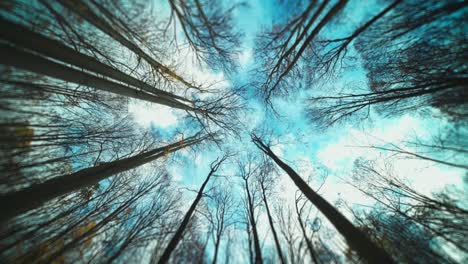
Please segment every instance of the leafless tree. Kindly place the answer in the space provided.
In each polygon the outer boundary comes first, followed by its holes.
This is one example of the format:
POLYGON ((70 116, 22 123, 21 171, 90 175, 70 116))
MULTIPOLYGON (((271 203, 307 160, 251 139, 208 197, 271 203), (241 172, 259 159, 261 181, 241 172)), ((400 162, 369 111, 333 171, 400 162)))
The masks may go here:
POLYGON ((442 192, 430 197, 417 191, 402 180, 394 172, 391 164, 387 162, 380 168, 375 162, 363 160, 356 160, 355 164, 354 181, 353 185, 365 194, 374 199, 385 212, 393 214, 422 228, 433 237, 437 237, 446 241, 452 244, 461 250, 466 251, 466 218, 467 211, 446 194, 442 192))
POLYGON ((389 263, 393 262, 392 260, 385 251, 378 247, 362 232, 358 229, 343 215, 332 205, 324 199, 313 190, 308 185, 294 170, 275 155, 268 145, 265 144, 259 137, 252 133, 252 140, 257 147, 265 154, 269 156, 275 163, 287 173, 302 193, 308 198, 310 202, 316 206, 318 210, 324 214, 327 218, 345 238, 350 246, 363 258, 370 262, 381 261, 383 260, 389 263))
POLYGON ((224 185, 218 184, 213 187, 211 191, 208 195, 207 204, 208 207, 204 215, 210 225, 212 229, 211 233, 211 237, 214 245, 214 253, 213 257, 212 262, 214 264, 218 262, 218 258, 220 247, 221 242, 224 235, 228 228, 234 224, 235 224, 235 215, 237 207, 235 199, 229 187, 224 185))
POLYGON ((207 177, 200 188, 195 199, 188 210, 183 219, 177 230, 172 238, 169 242, 167 246, 159 260, 159 263, 166 263, 168 262, 172 252, 174 251, 182 237, 185 229, 189 223, 190 219, 194 212, 196 207, 204 194, 204 189, 213 175, 219 168, 224 161, 229 157, 227 155, 214 161, 211 165, 210 171, 207 177))
MULTIPOLYGON (((346 91, 336 94, 321 96, 315 96, 310 99, 310 115, 312 120, 317 121, 327 126, 361 112, 366 119, 372 112, 371 107, 384 115, 394 115, 416 110, 422 110, 430 106, 441 110, 448 117, 454 120, 463 120, 466 116, 466 72, 463 68, 467 47, 461 34, 463 30, 461 25, 466 24, 466 4, 462 1, 449 1, 443 2, 433 1, 427 1, 423 3, 395 1, 379 14, 379 19, 374 21, 355 37, 355 45, 357 52, 361 55, 369 84, 368 90, 364 92, 346 91)), ((346 48, 348 38, 334 40, 343 43, 332 49, 325 61, 326 68, 334 66, 342 51, 342 47, 346 48)))
POLYGON ((241 176, 243 186, 245 191, 245 196, 244 203, 246 214, 247 222, 246 224, 249 241, 249 250, 251 257, 251 261, 257 264, 263 263, 262 252, 261 250, 260 239, 258 232, 256 212, 256 207, 258 207, 258 193, 256 188, 252 188, 251 184, 253 180, 254 175, 258 172, 258 164, 255 164, 252 156, 248 156, 245 162, 239 160, 238 167, 238 171, 240 178, 241 176), (253 243, 254 252, 251 251, 253 243), (252 234, 252 240, 250 235, 252 234))

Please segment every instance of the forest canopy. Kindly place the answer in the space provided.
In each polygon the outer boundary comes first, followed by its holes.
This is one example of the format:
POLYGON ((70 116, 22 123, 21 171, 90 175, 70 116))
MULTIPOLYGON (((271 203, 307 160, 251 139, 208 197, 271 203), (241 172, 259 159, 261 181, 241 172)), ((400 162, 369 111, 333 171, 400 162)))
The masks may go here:
POLYGON ((461 0, 251 0, 245 1, 211 0, 1 0, 0 9, 0 263, 316 263, 466 263, 468 259, 468 2, 461 0))

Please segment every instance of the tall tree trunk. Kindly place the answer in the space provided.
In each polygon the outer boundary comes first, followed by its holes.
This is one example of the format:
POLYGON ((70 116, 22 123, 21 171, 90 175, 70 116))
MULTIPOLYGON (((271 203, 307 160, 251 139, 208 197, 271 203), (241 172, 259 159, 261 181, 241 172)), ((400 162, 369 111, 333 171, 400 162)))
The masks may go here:
MULTIPOLYGON (((60 4, 78 15, 111 37, 143 59, 153 67, 157 71, 165 77, 169 77, 178 81, 182 83, 188 87, 194 87, 194 85, 187 81, 176 73, 167 67, 163 65, 154 59, 148 54, 141 49, 138 45, 128 39, 117 30, 113 26, 93 12, 92 8, 85 3, 77 1, 59 0, 60 4)), ((112 13, 108 12, 106 13, 109 15, 112 13)))
POLYGON ((309 239, 307 233, 305 225, 301 217, 301 212, 298 207, 298 202, 296 199, 295 207, 298 220, 304 239, 306 242, 307 247, 312 260, 315 264, 319 264, 319 260, 317 259, 317 255, 313 247, 312 241, 309 239))
POLYGON ((221 233, 218 233, 216 237, 214 252, 214 256, 213 259, 212 264, 216 264, 217 262, 219 248, 221 236, 221 233))
POLYGON ((172 101, 175 103, 180 103, 178 100, 186 102, 191 102, 189 100, 171 93, 161 90, 131 76, 112 67, 101 62, 90 56, 81 53, 69 47, 54 39, 48 38, 25 27, 9 21, 0 17, 0 38, 7 40, 11 43, 19 47, 25 48, 63 62, 84 69, 91 71, 89 72, 97 73, 127 84, 172 101))
POLYGON ((247 193, 248 205, 249 216, 252 229, 255 255, 255 264, 259 264, 262 263, 262 259, 261 250, 258 233, 257 230, 255 216, 254 211, 254 207, 249 187, 247 178, 244 179, 246 192, 247 193))
POLYGON ((56 177, 46 181, 12 193, 8 193, 0 196, 0 223, 24 212, 37 208, 46 202, 58 197, 94 184, 113 175, 132 169, 144 164, 155 160, 168 154, 178 150, 198 143, 205 139, 205 137, 191 137, 172 144, 126 158, 117 160, 77 171, 73 173, 56 177))
POLYGON ((286 262, 282 252, 281 247, 278 236, 276 230, 274 226, 273 220, 269 206, 267 200, 265 187, 263 182, 260 182, 261 187, 262 191, 262 195, 263 201, 265 205, 266 210, 269 223, 273 235, 278 256, 279 257, 282 264, 286 264, 286 262))
MULTIPOLYGON (((254 258, 252 248, 252 238, 251 234, 250 221, 246 221, 246 229, 248 241, 248 247, 249 259, 249 263, 252 264, 254 262, 254 258)), ((247 214, 247 218, 249 218, 249 217, 247 214)), ((249 211, 248 209, 247 211, 249 211)), ((246 213, 248 214, 248 212, 246 213)))
POLYGON ((166 99, 162 97, 135 89, 129 87, 113 81, 90 74, 55 62, 38 55, 32 54, 10 46, 11 45, 0 44, 0 63, 20 68, 59 79, 87 86, 100 90, 121 95, 151 102, 189 111, 198 111, 192 107, 182 103, 166 99))
POLYGON ((354 250, 365 260, 369 263, 394 263, 385 251, 375 245, 363 232, 358 229, 343 215, 334 207, 319 195, 312 189, 308 185, 293 169, 276 156, 270 148, 270 147, 263 143, 260 138, 253 134, 252 139, 256 146, 267 155, 274 160, 276 164, 284 170, 288 174, 295 184, 308 199, 316 206, 335 227, 338 231, 347 241, 350 248, 354 250))
POLYGON ((211 169, 207 177, 200 188, 195 199, 191 205, 189 209, 185 215, 179 227, 165 249, 158 263, 161 264, 166 263, 169 261, 171 253, 175 250, 178 244, 182 238, 184 230, 185 230, 195 210, 197 205, 201 199, 203 195, 204 189, 209 181, 211 177, 218 169, 221 164, 226 158, 225 156, 218 161, 216 161, 214 165, 211 166, 211 169))

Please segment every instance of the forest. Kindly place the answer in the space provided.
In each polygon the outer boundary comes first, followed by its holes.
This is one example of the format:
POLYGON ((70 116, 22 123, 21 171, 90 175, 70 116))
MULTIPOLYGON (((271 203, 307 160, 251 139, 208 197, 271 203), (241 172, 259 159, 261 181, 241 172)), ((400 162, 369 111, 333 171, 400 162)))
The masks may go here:
POLYGON ((468 263, 468 1, 459 0, 0 0, 0 263, 161 263, 254 263, 303 264, 376 263, 446 264, 468 263))

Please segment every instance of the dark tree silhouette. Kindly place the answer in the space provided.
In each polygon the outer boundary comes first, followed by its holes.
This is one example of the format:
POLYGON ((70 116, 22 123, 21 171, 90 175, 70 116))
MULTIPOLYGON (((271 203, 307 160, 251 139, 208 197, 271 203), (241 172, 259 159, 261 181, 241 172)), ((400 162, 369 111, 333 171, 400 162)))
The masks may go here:
POLYGON ((260 240, 258 232, 256 213, 255 210, 257 206, 256 201, 256 189, 252 190, 251 184, 251 180, 257 172, 258 166, 254 164, 253 157, 249 156, 247 162, 239 162, 238 166, 239 174, 243 182, 243 186, 245 190, 245 208, 247 216, 247 231, 249 235, 249 252, 251 249, 251 243, 253 243, 254 252, 253 257, 251 251, 251 259, 254 263, 259 264, 263 263, 262 253, 260 244, 260 240), (250 240, 250 232, 252 232, 253 241, 250 240))
POLYGON ((288 174, 298 188, 308 198, 310 202, 316 206, 318 210, 324 214, 327 218, 343 236, 346 240, 351 248, 357 252, 362 258, 371 263, 378 262, 393 263, 392 259, 387 254, 387 253, 378 247, 362 232, 358 229, 334 207, 309 187, 307 183, 290 167, 278 158, 269 147, 258 137, 254 134, 252 134, 252 140, 257 147, 264 153, 267 155, 288 174))
POLYGON ((206 139, 206 136, 194 136, 169 145, 151 150, 126 158, 105 163, 94 167, 88 168, 66 175, 59 176, 42 183, 39 183, 18 191, 1 195, 0 200, 3 214, 0 220, 3 222, 19 214, 37 207, 50 200, 82 188, 87 187, 113 175, 139 166, 152 161, 183 148, 197 144, 206 139), (7 201, 15 201, 14 205, 7 201))
POLYGON ((440 238, 453 245, 463 251, 467 251, 466 244, 466 221, 468 212, 445 193, 441 193, 435 194, 433 198, 425 195, 412 188, 398 177, 393 171, 391 164, 386 163, 383 168, 379 167, 375 162, 363 160, 356 160, 355 165, 355 170, 353 174, 354 182, 356 182, 351 184, 362 192, 375 200, 385 213, 389 213, 402 218, 425 230, 424 233, 430 234, 432 238, 440 238))
POLYGON ((228 155, 223 157, 216 160, 211 164, 211 168, 209 173, 199 190, 195 198, 174 235, 168 244, 162 255, 159 260, 159 263, 167 263, 169 260, 172 252, 176 249, 177 245, 182 238, 185 230, 199 202, 204 194, 204 190, 210 179, 213 175, 219 168, 223 162, 227 159, 228 155))
POLYGON ((256 177, 259 184, 260 189, 263 201, 267 215, 270 228, 272 232, 278 256, 281 263, 285 264, 286 260, 282 252, 281 246, 277 232, 275 227, 273 218, 270 206, 268 202, 268 197, 270 193, 269 190, 274 183, 273 174, 275 173, 273 168, 271 164, 264 160, 256 177))
MULTIPOLYGON (((325 126, 329 126, 340 120, 345 119, 361 111, 366 111, 365 118, 371 114, 371 106, 384 115, 394 115, 416 110, 422 110, 429 106, 439 109, 449 117, 458 120, 466 118, 466 71, 464 67, 467 47, 463 31, 463 26, 466 22, 467 4, 462 1, 426 1, 422 3, 409 1, 402 3, 395 2, 391 5, 392 11, 375 21, 355 38, 355 46, 363 61, 363 65, 366 71, 370 90, 366 92, 344 91, 335 95, 315 96, 310 99, 310 115, 312 120, 319 122, 325 126)), ((331 54, 325 56, 325 66, 334 65, 343 45, 331 50, 331 54)), ((337 42, 346 41, 346 38, 335 40, 337 42)))

